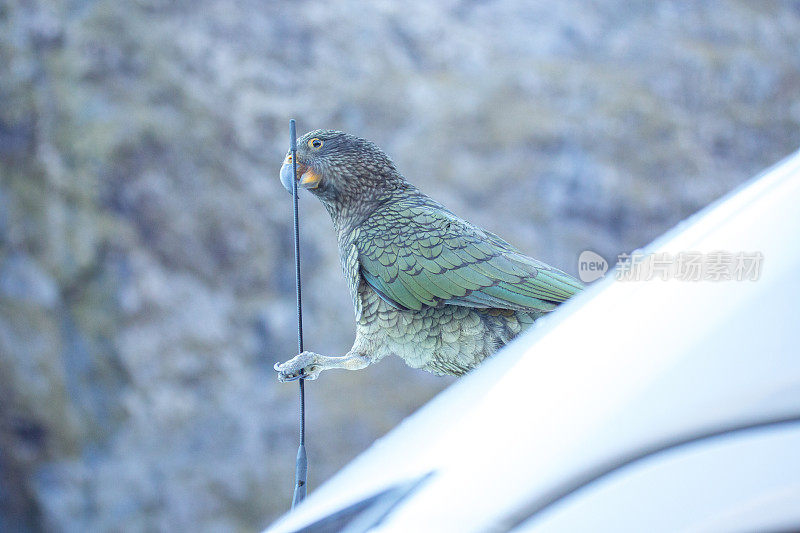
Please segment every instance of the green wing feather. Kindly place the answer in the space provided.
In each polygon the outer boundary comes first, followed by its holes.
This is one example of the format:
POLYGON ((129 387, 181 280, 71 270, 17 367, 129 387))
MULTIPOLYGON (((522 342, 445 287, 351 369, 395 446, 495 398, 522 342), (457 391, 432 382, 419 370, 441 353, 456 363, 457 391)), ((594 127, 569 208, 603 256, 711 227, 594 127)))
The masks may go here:
POLYGON ((563 272, 522 254, 504 240, 457 217, 427 197, 413 197, 384 205, 361 224, 355 242, 364 279, 389 303, 399 308, 419 310, 425 306, 435 306, 443 303, 473 307, 549 311, 584 288, 577 280, 563 272))

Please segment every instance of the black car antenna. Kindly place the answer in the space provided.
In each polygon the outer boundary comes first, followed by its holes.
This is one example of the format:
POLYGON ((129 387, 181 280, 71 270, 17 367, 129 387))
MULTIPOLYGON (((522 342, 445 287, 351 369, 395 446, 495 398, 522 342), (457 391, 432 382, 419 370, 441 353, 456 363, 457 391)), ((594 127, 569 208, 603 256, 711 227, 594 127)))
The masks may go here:
MULTIPOLYGON (((292 169, 292 190, 294 233, 295 272, 296 284, 296 298, 298 341, 298 354, 303 353, 303 332, 301 286, 299 236, 299 223, 297 177, 297 159, 296 155, 297 149, 296 124, 294 118, 289 121, 290 133, 290 146, 292 169)), ((306 497, 307 489, 307 472, 308 466, 305 445, 305 407, 304 378, 300 377, 299 381, 300 403, 300 441, 296 460, 295 483, 292 504, 292 509, 306 497)))

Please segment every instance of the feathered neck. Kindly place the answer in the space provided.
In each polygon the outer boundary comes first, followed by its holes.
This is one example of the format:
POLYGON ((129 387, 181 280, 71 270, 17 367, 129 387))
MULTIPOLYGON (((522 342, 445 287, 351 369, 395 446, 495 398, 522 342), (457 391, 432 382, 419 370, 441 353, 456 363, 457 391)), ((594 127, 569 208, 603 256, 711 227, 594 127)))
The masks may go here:
POLYGON ((396 200, 419 191, 398 174, 396 179, 383 179, 379 185, 357 187, 359 190, 340 191, 339 193, 328 198, 320 197, 331 218, 337 233, 341 235, 348 234, 382 206, 396 200))

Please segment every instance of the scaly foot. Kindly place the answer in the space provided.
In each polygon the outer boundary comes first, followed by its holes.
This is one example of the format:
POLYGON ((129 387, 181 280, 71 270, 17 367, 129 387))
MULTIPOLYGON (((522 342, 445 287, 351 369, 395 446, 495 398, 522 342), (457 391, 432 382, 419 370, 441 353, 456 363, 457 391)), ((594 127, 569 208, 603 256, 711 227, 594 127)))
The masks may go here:
POLYGON ((322 369, 320 364, 321 355, 309 351, 305 351, 284 363, 276 363, 273 368, 278 374, 278 380, 282 382, 294 381, 301 378, 308 380, 316 380, 322 369))

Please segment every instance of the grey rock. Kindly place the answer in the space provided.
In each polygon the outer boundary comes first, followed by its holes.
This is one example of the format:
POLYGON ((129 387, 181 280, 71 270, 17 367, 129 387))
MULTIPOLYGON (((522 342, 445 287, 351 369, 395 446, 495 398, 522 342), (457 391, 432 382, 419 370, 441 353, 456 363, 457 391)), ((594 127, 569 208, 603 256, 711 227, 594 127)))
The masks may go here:
POLYGON ((45 309, 54 309, 59 299, 59 291, 55 280, 44 271, 40 264, 29 257, 21 254, 12 254, 0 261, 0 298, 12 300, 24 304, 41 307, 45 309))

